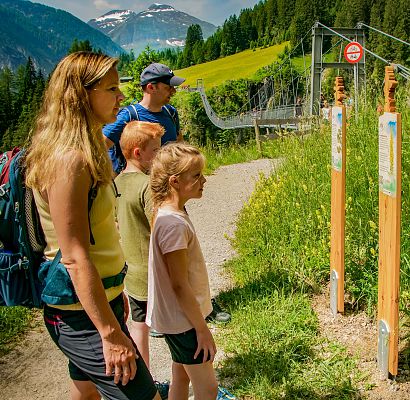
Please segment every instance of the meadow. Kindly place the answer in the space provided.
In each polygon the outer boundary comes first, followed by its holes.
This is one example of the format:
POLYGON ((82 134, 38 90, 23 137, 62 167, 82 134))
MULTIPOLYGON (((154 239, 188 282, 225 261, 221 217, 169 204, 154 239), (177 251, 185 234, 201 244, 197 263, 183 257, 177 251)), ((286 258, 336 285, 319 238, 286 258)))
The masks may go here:
POLYGON ((276 61, 279 55, 285 48, 288 42, 283 43, 265 48, 258 48, 253 51, 249 49, 239 53, 209 62, 192 66, 191 67, 175 71, 175 74, 186 78, 185 84, 191 86, 196 86, 197 79, 202 78, 204 85, 207 89, 221 84, 229 80, 235 80, 243 78, 251 78, 255 74, 257 70, 276 61))

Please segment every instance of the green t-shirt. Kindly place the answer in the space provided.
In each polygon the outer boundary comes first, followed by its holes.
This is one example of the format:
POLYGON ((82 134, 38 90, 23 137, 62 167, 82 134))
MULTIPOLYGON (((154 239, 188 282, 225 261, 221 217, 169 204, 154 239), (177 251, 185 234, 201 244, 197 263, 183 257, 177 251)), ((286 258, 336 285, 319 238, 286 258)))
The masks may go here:
POLYGON ((125 281, 125 287, 128 294, 135 299, 146 302, 148 293, 148 273, 147 275, 150 232, 150 226, 152 211, 152 205, 149 187, 149 176, 141 172, 124 172, 116 177, 115 182, 120 195, 117 199, 117 218, 121 240, 121 244, 128 267, 128 272, 125 281))

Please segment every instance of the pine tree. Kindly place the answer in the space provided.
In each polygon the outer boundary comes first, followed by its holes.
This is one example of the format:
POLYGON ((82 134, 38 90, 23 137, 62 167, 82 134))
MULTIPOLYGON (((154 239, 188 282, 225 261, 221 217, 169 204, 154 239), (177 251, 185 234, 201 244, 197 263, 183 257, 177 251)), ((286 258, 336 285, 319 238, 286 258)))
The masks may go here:
POLYGON ((149 44, 139 55, 136 60, 129 65, 128 74, 134 78, 129 84, 127 88, 127 101, 131 101, 135 99, 140 100, 142 97, 142 91, 140 85, 140 76, 142 72, 149 64, 161 61, 160 60, 160 57, 158 52, 150 48, 149 44))
MULTIPOLYGON (((196 56, 198 57, 198 53, 200 47, 202 50, 203 41, 203 37, 202 30, 199 24, 194 24, 188 27, 184 50, 183 55, 183 67, 187 67, 198 62, 195 59, 194 52, 194 48, 196 48, 197 52, 196 56)), ((201 61, 203 61, 203 56, 201 61)))
POLYGON ((11 126, 14 121, 14 117, 15 113, 14 110, 13 101, 12 86, 14 77, 13 72, 8 68, 4 68, 6 69, 0 71, 0 144, 7 129, 11 126))
MULTIPOLYGON (((69 54, 79 51, 93 51, 92 45, 91 44, 89 40, 80 41, 79 42, 77 38, 75 38, 71 46, 68 51, 68 55, 69 54)), ((100 51, 101 53, 101 48, 100 51)))
MULTIPOLYGON (((397 6, 397 0, 386 0, 383 24, 383 31, 387 33, 392 34, 394 29, 399 23, 399 15, 400 10, 397 6)), ((395 44, 392 39, 386 37, 383 41, 382 52, 382 56, 388 60, 392 62, 396 59, 396 48, 395 44)))

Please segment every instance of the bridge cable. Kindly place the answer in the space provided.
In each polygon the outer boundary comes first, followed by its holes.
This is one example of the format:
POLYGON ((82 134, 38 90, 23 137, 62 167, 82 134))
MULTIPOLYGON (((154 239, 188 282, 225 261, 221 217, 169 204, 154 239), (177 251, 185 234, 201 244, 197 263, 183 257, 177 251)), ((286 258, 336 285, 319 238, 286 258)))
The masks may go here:
MULTIPOLYGON (((365 51, 372 55, 376 58, 385 63, 390 65, 394 65, 398 71, 399 74, 407 79, 410 79, 410 70, 406 67, 400 64, 393 64, 387 60, 368 49, 364 46, 362 46, 364 51, 365 51)), ((354 41, 350 39, 349 39, 345 36, 339 33, 323 24, 318 21, 317 24, 320 25, 326 29, 327 29, 336 35, 343 38, 345 40, 349 42, 349 43, 354 41)))
POLYGON ((393 36, 389 34, 375 28, 365 24, 366 23, 360 22, 356 24, 357 29, 358 27, 360 30, 362 26, 364 26, 368 28, 386 36, 390 38, 400 42, 408 46, 410 46, 410 43, 407 42, 399 38, 393 36))

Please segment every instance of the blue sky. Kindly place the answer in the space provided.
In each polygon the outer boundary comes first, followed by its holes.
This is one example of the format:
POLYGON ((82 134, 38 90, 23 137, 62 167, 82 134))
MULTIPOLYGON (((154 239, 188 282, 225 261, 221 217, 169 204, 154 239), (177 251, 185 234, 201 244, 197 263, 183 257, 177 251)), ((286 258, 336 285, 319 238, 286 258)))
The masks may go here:
POLYGON ((222 25, 226 18, 234 14, 238 15, 241 9, 252 7, 259 2, 256 0, 181 0, 166 0, 164 1, 152 0, 53 0, 39 1, 31 0, 33 2, 39 3, 67 11, 84 21, 94 18, 114 9, 129 9, 138 12, 145 10, 149 6, 154 3, 162 3, 170 5, 179 10, 216 25, 222 25))

